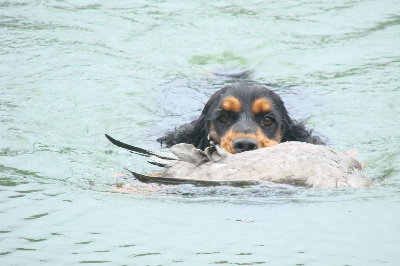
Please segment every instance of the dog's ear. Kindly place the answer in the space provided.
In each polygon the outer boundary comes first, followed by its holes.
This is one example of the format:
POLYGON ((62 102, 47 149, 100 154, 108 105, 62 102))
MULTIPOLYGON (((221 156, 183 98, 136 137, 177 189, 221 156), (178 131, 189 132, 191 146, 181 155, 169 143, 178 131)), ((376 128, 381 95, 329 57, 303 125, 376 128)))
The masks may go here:
POLYGON ((305 121, 298 122, 290 117, 282 99, 276 94, 274 93, 269 96, 274 98, 274 102, 279 111, 284 116, 281 118, 282 126, 282 135, 281 142, 294 141, 304 142, 314 144, 320 144, 322 145, 326 143, 318 137, 312 134, 312 130, 307 129, 305 125, 305 121))
POLYGON ((297 141, 309 143, 313 144, 324 145, 324 141, 319 138, 319 137, 312 134, 312 130, 308 130, 305 125, 305 121, 299 122, 295 121, 297 120, 292 120, 288 115, 286 119, 285 119, 283 127, 284 127, 283 134, 283 136, 281 142, 292 141, 297 141))
POLYGON ((203 113, 198 119, 186 124, 182 125, 178 127, 173 130, 169 131, 162 137, 156 140, 168 147, 172 146, 179 143, 185 143, 192 144, 196 147, 200 149, 204 150, 209 144, 207 137, 210 131, 206 127, 205 116, 203 113))
POLYGON ((209 146, 208 134, 210 133, 210 119, 211 111, 217 108, 218 103, 221 96, 230 86, 226 86, 212 95, 205 105, 199 118, 189 123, 187 123, 178 127, 173 130, 166 132, 164 136, 156 140, 168 147, 172 146, 179 143, 184 143, 193 144, 197 148, 203 150, 209 146))

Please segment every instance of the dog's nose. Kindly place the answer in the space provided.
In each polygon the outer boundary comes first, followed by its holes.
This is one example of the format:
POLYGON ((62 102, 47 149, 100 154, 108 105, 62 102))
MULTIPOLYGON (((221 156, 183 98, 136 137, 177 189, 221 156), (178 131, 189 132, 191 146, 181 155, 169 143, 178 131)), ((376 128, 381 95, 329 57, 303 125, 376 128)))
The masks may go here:
POLYGON ((254 150, 258 148, 258 144, 254 139, 248 138, 239 138, 235 140, 234 140, 232 144, 234 149, 235 149, 236 153, 238 153, 246 151, 254 150))

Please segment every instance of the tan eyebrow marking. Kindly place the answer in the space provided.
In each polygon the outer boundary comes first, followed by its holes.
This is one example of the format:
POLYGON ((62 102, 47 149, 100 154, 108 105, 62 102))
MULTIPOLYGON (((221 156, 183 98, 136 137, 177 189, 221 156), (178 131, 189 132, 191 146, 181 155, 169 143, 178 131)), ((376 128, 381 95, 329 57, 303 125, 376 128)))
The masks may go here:
POLYGON ((264 112, 269 112, 273 109, 272 108, 271 102, 264 98, 258 98, 253 102, 252 107, 251 109, 254 114, 256 114, 264 112))
POLYGON ((229 111, 239 113, 241 109, 242 105, 240 101, 236 98, 232 96, 228 96, 230 97, 226 97, 222 102, 221 107, 224 111, 229 111))

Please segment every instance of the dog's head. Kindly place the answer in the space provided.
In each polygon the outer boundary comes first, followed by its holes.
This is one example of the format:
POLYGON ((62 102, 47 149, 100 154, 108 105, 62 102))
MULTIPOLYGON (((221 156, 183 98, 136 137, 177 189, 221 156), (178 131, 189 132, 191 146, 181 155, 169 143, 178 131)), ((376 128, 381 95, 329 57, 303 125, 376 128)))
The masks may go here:
POLYGON ((219 138, 221 146, 227 151, 231 153, 237 153, 275 145, 282 142, 286 129, 285 123, 291 122, 283 103, 280 97, 272 91, 262 86, 245 83, 238 83, 224 88, 212 96, 206 105, 203 111, 203 115, 205 116, 206 126, 209 132, 215 132, 219 138))
POLYGON ((162 137, 157 140, 169 147, 178 143, 189 143, 202 150, 209 146, 210 136, 214 142, 218 142, 227 151, 231 153, 236 153, 270 146, 287 141, 298 141, 316 144, 325 144, 318 136, 313 136, 311 131, 306 128, 303 123, 297 122, 291 119, 281 99, 277 94, 263 86, 249 83, 242 82, 231 85, 225 87, 213 94, 206 104, 199 118, 193 121, 168 132, 162 137))

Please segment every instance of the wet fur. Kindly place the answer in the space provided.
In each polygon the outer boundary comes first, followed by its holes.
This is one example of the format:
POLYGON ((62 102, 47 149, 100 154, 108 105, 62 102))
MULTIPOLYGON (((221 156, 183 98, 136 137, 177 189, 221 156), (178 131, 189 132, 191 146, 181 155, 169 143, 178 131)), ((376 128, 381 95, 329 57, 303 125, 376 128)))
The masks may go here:
POLYGON ((207 137, 210 132, 211 122, 216 117, 213 117, 214 111, 220 107, 219 105, 222 98, 227 96, 233 93, 241 100, 242 104, 250 105, 255 97, 267 96, 272 102, 275 110, 279 112, 280 118, 279 122, 281 127, 281 138, 280 142, 297 141, 315 144, 325 144, 319 137, 312 134, 312 131, 307 129, 303 122, 298 122, 291 118, 288 113, 281 98, 276 94, 270 90, 260 85, 242 82, 231 85, 225 87, 213 94, 205 105, 203 111, 198 119, 167 132, 164 136, 157 140, 166 146, 170 147, 178 143, 187 143, 192 144, 198 148, 204 150, 209 144, 207 137))

